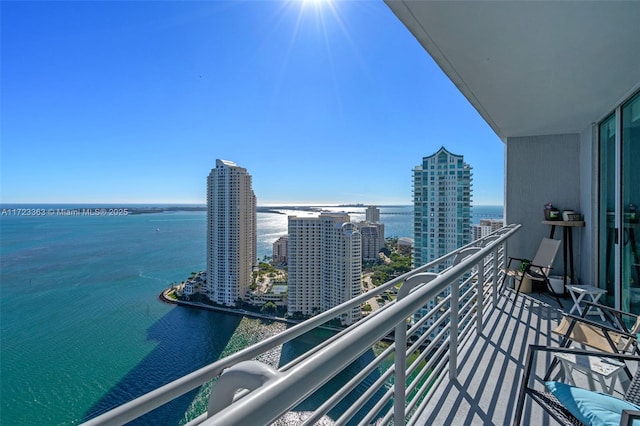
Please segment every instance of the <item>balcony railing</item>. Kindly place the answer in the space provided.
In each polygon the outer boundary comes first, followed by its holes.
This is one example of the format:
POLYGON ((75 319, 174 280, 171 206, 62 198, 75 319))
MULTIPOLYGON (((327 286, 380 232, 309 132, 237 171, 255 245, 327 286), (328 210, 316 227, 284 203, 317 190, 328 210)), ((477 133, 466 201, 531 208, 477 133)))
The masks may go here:
POLYGON ((335 424, 415 424, 441 380, 456 377, 458 350, 473 331, 482 332, 484 311, 497 303, 498 288, 502 275, 499 268, 504 264, 506 243, 519 229, 521 225, 510 225, 445 256, 394 279, 345 303, 301 323, 283 332, 200 369, 88 421, 84 425, 124 424, 215 379, 207 411, 188 424, 195 425, 271 424, 297 407, 331 379, 344 373, 348 366, 376 346, 377 352, 373 359, 367 358, 364 368, 347 378, 345 383, 317 406, 313 412, 305 413, 303 425, 315 424, 349 395, 351 403, 334 418, 335 424), (396 295, 394 300, 295 359, 279 368, 259 362, 256 358, 324 324, 375 297, 386 293, 396 295))

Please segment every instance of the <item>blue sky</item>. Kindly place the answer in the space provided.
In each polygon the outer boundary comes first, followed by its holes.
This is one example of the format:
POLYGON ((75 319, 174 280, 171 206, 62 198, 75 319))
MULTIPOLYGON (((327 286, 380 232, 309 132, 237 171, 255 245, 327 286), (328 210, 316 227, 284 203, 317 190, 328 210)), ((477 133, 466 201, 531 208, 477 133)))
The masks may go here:
POLYGON ((503 144, 383 2, 371 0, 354 1, 266 0, 262 1, 211 1, 1 2, 1 201, 7 203, 205 203, 206 177, 218 158, 230 160, 249 169, 259 205, 349 203, 382 204, 411 204, 412 169, 443 146, 473 166, 473 204, 503 204, 503 144))

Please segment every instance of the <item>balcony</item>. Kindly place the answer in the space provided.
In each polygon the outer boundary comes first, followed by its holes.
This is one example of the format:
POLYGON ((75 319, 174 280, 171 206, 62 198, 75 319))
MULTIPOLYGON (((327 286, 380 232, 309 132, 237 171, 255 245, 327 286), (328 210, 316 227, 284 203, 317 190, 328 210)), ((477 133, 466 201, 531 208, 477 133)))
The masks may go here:
MULTIPOLYGON (((213 380, 208 411, 188 424, 398 424, 511 424, 515 409, 517 392, 528 344, 549 344, 554 341, 549 332, 559 314, 558 309, 545 301, 522 296, 515 301, 512 290, 500 288, 506 244, 521 229, 518 224, 503 228, 486 237, 395 279, 367 293, 297 325, 281 333, 218 361, 86 422, 85 425, 122 424, 137 418, 213 380), (283 345, 364 303, 371 298, 390 292, 396 294, 396 299, 298 357, 280 366, 262 363, 270 351, 282 351, 283 345), (320 401, 313 393, 338 375, 341 385, 320 401), (433 273, 444 264, 452 264, 439 274, 433 273), (422 308, 430 302, 433 307, 429 312, 422 308), (349 368, 356 361, 357 368, 349 368)), ((527 404, 524 414, 530 418, 543 419, 543 414, 527 404)))

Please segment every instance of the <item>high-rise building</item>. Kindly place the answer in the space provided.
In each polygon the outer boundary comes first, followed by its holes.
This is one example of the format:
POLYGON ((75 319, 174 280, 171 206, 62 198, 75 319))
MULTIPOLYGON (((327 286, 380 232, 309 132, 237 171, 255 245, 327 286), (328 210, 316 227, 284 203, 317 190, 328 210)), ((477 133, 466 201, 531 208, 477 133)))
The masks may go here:
POLYGON ((471 166, 464 162, 463 156, 452 154, 443 147, 434 154, 423 158, 422 163, 413 170, 414 214, 414 265, 418 267, 453 251, 471 242, 471 235, 470 230, 472 177, 471 166))
MULTIPOLYGON (((460 155, 451 154, 443 147, 434 154, 423 158, 422 163, 414 169, 413 176, 414 206, 414 266, 418 267, 443 256, 471 242, 470 218, 471 214, 471 187, 472 177, 471 168, 460 155)), ((446 291, 438 297, 430 300, 426 306, 413 316, 416 322, 434 308, 440 299, 449 295, 446 291)), ((433 317, 420 328, 423 332, 434 324, 437 319, 433 317)), ((435 272, 439 272, 451 264, 443 262, 435 272)), ((431 338, 435 337, 445 324, 431 333, 431 338)))
MULTIPOLYGON (((350 222, 350 216, 345 213, 322 213, 317 217, 303 217, 289 216, 288 222, 288 315, 299 313, 305 315, 314 315, 332 308, 359 295, 361 291, 362 272, 361 257, 361 237, 356 225, 350 222)), ((343 314, 340 319, 344 325, 352 324, 360 318, 360 307, 355 307, 348 313, 343 314)))
POLYGON ((256 208, 256 198, 252 189, 252 180, 246 169, 241 167, 230 161, 217 159, 215 168, 211 170, 207 180, 207 291, 209 299, 220 304, 233 306, 238 299, 244 299, 251 284, 253 270, 257 263, 256 208))

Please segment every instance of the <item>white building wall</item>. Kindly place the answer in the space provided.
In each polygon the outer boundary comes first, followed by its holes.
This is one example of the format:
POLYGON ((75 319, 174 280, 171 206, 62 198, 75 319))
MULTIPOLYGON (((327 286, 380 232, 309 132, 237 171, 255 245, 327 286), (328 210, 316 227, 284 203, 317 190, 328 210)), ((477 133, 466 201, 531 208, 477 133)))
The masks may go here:
MULTIPOLYGON (((581 196, 580 143, 578 134, 553 135, 508 138, 506 145, 506 163, 505 220, 507 224, 519 223, 524 226, 509 243, 507 256, 524 257, 529 258, 535 254, 541 240, 550 235, 550 226, 541 223, 544 219, 544 204, 551 203, 561 210, 570 209, 582 212, 581 196)), ((574 258, 576 271, 581 270, 581 258, 575 254, 581 251, 579 243, 585 228, 576 228, 574 232, 574 258)), ((559 271, 563 270, 561 253, 556 259, 554 270, 559 271)), ((556 229, 555 239, 562 239, 562 229, 556 229)))

